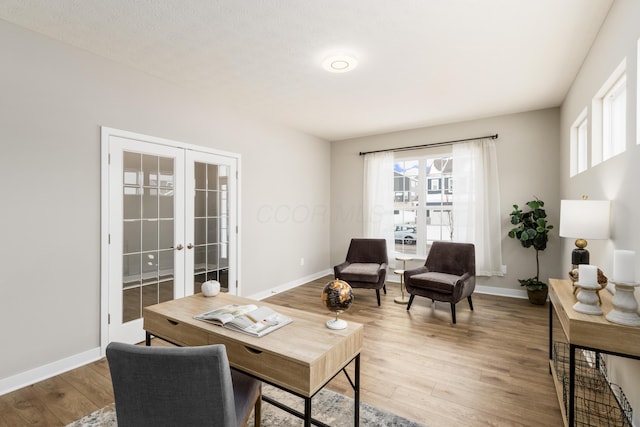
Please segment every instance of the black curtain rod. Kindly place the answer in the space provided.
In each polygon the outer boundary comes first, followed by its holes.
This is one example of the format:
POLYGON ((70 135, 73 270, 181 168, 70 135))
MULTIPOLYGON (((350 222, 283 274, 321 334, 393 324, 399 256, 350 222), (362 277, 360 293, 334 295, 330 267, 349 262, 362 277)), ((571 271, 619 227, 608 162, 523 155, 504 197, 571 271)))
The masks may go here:
POLYGON ((359 152, 360 156, 373 153, 386 152, 392 151, 393 152, 400 151, 404 151, 422 148, 436 147, 441 146, 451 145, 457 143, 470 141, 484 139, 495 139, 499 138, 497 133, 492 135, 487 136, 470 138, 448 141, 412 146, 378 150, 365 152, 359 152))

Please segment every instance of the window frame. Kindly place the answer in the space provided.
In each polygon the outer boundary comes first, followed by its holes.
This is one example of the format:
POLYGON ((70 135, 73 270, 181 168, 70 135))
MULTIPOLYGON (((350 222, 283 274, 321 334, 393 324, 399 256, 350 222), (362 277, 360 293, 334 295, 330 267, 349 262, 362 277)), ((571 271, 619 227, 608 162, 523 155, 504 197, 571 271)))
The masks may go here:
POLYGON ((626 104, 627 92, 627 81, 625 73, 617 79, 611 88, 607 91, 602 100, 603 104, 603 152, 602 156, 604 161, 624 152, 626 148, 626 116, 627 108, 626 104))
POLYGON ((626 59, 625 57, 611 74, 592 100, 591 167, 624 152, 626 148, 627 130, 627 92, 626 59), (620 100, 620 96, 624 96, 623 101, 616 104, 615 100, 620 100))
POLYGON ((572 177, 588 169, 588 128, 589 124, 587 107, 578 116, 572 125, 570 131, 570 176, 572 177))

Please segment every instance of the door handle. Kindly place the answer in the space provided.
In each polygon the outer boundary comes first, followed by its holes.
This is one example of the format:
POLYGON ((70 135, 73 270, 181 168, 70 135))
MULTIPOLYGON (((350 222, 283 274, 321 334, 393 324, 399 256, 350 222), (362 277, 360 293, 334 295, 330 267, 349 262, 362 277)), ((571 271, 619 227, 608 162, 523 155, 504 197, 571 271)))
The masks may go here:
POLYGON ((187 249, 192 249, 194 246, 190 243, 187 244, 187 249))
POLYGON ((178 244, 176 248, 178 250, 182 250, 184 248, 182 244, 178 244))

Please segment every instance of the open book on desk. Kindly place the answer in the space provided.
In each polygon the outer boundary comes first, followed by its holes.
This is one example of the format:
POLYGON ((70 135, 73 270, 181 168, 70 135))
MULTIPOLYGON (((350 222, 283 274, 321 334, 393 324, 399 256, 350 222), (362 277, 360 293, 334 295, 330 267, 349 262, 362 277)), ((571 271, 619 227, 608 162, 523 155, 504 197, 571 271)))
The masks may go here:
POLYGON ((195 319, 205 321, 254 336, 261 337, 292 322, 292 319, 281 314, 265 306, 259 307, 250 303, 249 305, 227 305, 211 311, 194 316, 195 319))

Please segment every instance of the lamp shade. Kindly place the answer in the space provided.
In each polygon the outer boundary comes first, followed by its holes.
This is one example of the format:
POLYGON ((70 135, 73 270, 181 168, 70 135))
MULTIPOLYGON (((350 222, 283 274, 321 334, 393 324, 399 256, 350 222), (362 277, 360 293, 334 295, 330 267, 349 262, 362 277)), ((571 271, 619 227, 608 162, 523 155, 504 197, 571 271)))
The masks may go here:
POLYGON ((610 201, 604 200, 594 200, 585 199, 581 200, 561 200, 559 236, 563 237, 585 239, 608 239, 610 235, 610 201))

